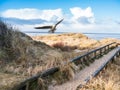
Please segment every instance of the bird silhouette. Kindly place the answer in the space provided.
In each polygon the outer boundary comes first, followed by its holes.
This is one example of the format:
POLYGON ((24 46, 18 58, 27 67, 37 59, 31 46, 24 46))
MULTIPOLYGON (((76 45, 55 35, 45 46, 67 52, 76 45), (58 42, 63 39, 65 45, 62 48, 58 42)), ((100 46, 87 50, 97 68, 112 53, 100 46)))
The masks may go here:
POLYGON ((36 29, 51 29, 47 32, 51 33, 54 33, 56 29, 56 26, 61 23, 64 19, 62 19, 59 21, 54 25, 44 26, 33 27, 36 29))

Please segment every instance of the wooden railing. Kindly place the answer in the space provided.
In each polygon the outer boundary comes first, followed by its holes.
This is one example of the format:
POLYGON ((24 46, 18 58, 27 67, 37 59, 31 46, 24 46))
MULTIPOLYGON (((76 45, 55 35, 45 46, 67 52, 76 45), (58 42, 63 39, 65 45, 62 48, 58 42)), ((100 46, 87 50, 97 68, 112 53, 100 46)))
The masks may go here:
POLYGON ((116 47, 117 47, 117 43, 116 42, 112 42, 114 43, 111 43, 107 45, 101 47, 91 51, 87 53, 77 57, 71 60, 70 62, 75 62, 73 63, 78 64, 84 61, 87 61, 85 62, 96 59, 102 56, 107 53, 112 49, 116 47))
MULTIPOLYGON (((80 63, 87 62, 85 61, 93 60, 102 56, 103 55, 107 53, 114 48, 117 47, 117 43, 116 42, 112 42, 114 43, 111 43, 96 49, 89 52, 83 55, 77 57, 69 61, 71 62, 68 63, 75 63, 77 65, 80 63)), ((60 68, 58 67, 53 67, 55 68, 51 68, 47 70, 42 73, 38 74, 35 76, 33 76, 29 78, 22 82, 21 83, 21 84, 16 87, 16 90, 29 90, 28 87, 29 87, 29 83, 33 82, 38 80, 38 78, 43 78, 47 76, 51 75, 58 71, 59 71, 60 68)))

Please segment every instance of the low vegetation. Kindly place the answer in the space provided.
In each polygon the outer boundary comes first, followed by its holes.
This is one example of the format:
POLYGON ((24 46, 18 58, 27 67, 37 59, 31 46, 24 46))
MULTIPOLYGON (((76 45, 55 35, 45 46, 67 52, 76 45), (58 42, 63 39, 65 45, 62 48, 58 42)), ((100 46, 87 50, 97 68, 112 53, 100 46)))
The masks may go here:
POLYGON ((65 48, 68 48, 68 46, 74 49, 84 50, 85 49, 90 49, 98 47, 98 45, 100 45, 99 41, 91 39, 92 38, 89 38, 86 36, 82 34, 78 33, 65 33, 67 34, 63 34, 55 35, 55 34, 44 36, 32 36, 33 39, 39 41, 44 42, 49 45, 52 46, 57 45, 55 44, 59 45, 57 44, 61 44, 67 47, 65 48))
POLYGON ((51 46, 55 48, 59 49, 63 51, 71 51, 77 49, 77 46, 68 46, 61 42, 58 42, 52 45, 51 46))
POLYGON ((43 42, 49 45, 54 47, 54 46, 56 47, 57 45, 57 49, 59 46, 60 48, 65 47, 69 48, 68 47, 71 49, 71 48, 74 49, 84 50, 86 49, 90 50, 101 46, 104 45, 108 44, 112 42, 120 42, 120 40, 119 40, 112 38, 108 38, 100 40, 96 40, 89 38, 86 36, 80 33, 68 33, 64 34, 57 34, 59 35, 55 34, 40 36, 31 36, 34 40, 43 42))

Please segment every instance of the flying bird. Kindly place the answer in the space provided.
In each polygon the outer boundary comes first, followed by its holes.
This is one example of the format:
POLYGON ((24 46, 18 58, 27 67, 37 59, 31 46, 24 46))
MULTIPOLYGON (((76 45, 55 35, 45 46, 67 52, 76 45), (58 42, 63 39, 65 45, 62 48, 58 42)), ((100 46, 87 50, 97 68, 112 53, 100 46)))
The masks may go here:
POLYGON ((47 26, 43 26, 33 27, 36 29, 51 29, 47 32, 51 33, 54 33, 56 29, 56 26, 62 22, 64 20, 62 19, 59 21, 54 25, 47 26))

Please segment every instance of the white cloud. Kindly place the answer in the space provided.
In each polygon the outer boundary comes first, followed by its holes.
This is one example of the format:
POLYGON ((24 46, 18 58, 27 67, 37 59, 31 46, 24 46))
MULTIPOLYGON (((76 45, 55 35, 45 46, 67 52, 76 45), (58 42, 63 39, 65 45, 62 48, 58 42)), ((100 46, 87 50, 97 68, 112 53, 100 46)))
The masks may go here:
POLYGON ((78 18, 83 16, 88 17, 93 17, 94 15, 90 7, 89 7, 84 10, 79 7, 73 7, 75 8, 70 8, 71 13, 73 14, 75 18, 78 18))
POLYGON ((94 23, 95 22, 94 13, 92 11, 91 7, 87 7, 86 9, 82 9, 79 7, 72 7, 74 8, 70 8, 70 10, 73 16, 72 19, 74 22, 79 23, 85 24, 94 23))
POLYGON ((51 9, 47 10, 43 10, 35 9, 27 8, 23 8, 25 9, 11 9, 7 10, 4 12, 2 14, 3 17, 5 17, 17 18, 22 19, 43 19, 49 21, 50 21, 57 18, 62 18, 63 17, 62 10, 63 9, 58 8, 60 9, 49 10, 51 9))
POLYGON ((66 13, 62 11, 63 10, 59 8, 57 9, 52 10, 52 9, 43 10, 27 8, 23 9, 10 9, 3 12, 2 11, 2 16, 5 17, 9 17, 23 19, 41 19, 49 21, 47 22, 43 22, 39 24, 31 25, 27 24, 23 25, 18 25, 18 27, 22 30, 20 31, 38 31, 40 30, 35 30, 34 27, 34 26, 43 25, 49 25, 54 24, 53 21, 56 22, 62 18, 64 17, 64 21, 57 27, 57 31, 60 32, 120 32, 119 30, 120 28, 119 24, 113 23, 113 21, 111 20, 105 20, 107 19, 100 20, 95 20, 94 13, 95 12, 93 12, 91 7, 86 7, 88 8, 83 9, 79 7, 72 7, 74 8, 70 8, 70 13, 66 13), (99 23, 94 23, 97 22, 99 21, 99 23))
POLYGON ((86 24, 93 23, 94 21, 94 15, 92 11, 91 7, 85 8, 87 9, 82 9, 79 7, 72 7, 74 8, 70 8, 70 12, 72 12, 68 14, 69 13, 64 13, 63 15, 63 12, 61 8, 55 9, 51 10, 53 9, 50 9, 42 10, 29 8, 19 9, 9 9, 3 12, 2 11, 2 16, 5 17, 24 19, 41 19, 45 20, 50 21, 58 20, 64 17, 65 17, 66 21, 71 23, 74 22, 72 23, 77 22, 83 24, 84 24, 88 23, 86 24), (72 17, 70 16, 73 15, 72 17), (66 16, 67 15, 67 18, 66 16))

